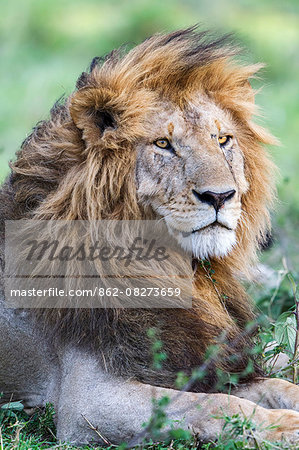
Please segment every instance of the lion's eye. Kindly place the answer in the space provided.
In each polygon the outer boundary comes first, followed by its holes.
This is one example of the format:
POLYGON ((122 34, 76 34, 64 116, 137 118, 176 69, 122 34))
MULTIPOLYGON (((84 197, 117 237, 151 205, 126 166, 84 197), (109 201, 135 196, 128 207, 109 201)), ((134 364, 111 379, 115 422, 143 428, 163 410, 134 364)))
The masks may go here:
POLYGON ((232 138, 232 136, 226 135, 224 136, 220 136, 218 137, 218 141, 220 146, 224 146, 228 144, 228 143, 232 138))
POLYGON ((172 148, 172 147, 168 139, 164 138, 165 139, 159 139, 155 141, 154 140, 154 145, 155 145, 160 148, 164 149, 168 149, 167 150, 172 148))

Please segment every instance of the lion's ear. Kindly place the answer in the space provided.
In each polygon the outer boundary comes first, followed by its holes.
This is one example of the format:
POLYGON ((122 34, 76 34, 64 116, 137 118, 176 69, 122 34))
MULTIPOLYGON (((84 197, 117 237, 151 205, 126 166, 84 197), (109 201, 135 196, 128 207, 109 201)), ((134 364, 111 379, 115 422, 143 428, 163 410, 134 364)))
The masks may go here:
POLYGON ((75 124, 82 132, 83 138, 87 145, 95 145, 104 135, 107 131, 114 132, 118 128, 119 112, 114 100, 115 94, 108 89, 88 88, 80 89, 72 96, 69 107, 71 116, 75 124))
POLYGON ((97 110, 95 113, 95 122, 96 126, 100 129, 101 133, 103 133, 108 129, 115 129, 116 127, 116 121, 113 115, 110 111, 106 110, 97 110))

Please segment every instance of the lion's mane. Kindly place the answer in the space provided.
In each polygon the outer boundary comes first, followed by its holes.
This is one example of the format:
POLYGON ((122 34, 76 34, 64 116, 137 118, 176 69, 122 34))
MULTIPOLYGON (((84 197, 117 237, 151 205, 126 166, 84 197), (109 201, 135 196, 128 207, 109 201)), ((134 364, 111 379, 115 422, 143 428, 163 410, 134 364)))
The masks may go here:
POLYGON ((215 387, 216 369, 244 374, 244 379, 255 377, 261 372, 255 364, 248 370, 249 357, 246 349, 249 339, 244 325, 254 318, 250 302, 236 277, 239 271, 248 272, 260 241, 269 227, 269 209, 273 196, 273 166, 262 145, 272 143, 273 139, 266 131, 251 120, 255 112, 254 93, 248 81, 262 65, 243 66, 232 61, 238 52, 227 37, 212 41, 208 34, 191 28, 165 35, 155 35, 124 55, 122 50, 114 51, 103 59, 94 58, 89 73, 83 73, 78 80, 76 92, 53 106, 49 120, 38 123, 17 154, 17 159, 11 166, 11 174, 1 190, 1 214, 3 220, 24 218, 77 220, 122 219, 145 219, 151 214, 137 203, 135 181, 135 143, 143 136, 146 116, 163 99, 170 101, 182 108, 197 92, 203 92, 230 114, 238 128, 238 141, 244 155, 246 177, 251 187, 242 200, 242 219, 237 230, 238 244, 231 254, 223 259, 210 261, 216 283, 212 282, 204 264, 198 264, 194 279, 194 297, 192 309, 141 310, 39 310, 37 320, 58 344, 71 342, 85 346, 96 353, 106 369, 117 374, 168 387, 173 386, 177 371, 182 370, 190 374, 194 368, 202 364, 207 347, 225 331, 225 341, 220 341, 221 353, 208 365, 206 376, 193 389, 211 389, 215 387), (159 372, 152 367, 150 345, 146 331, 150 327, 156 327, 168 357, 159 372))

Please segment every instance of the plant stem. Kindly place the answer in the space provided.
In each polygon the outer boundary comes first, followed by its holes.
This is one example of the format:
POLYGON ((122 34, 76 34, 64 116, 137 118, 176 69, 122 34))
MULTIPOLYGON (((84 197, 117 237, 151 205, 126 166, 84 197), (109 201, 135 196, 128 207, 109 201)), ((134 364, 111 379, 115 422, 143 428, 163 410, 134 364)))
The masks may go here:
MULTIPOLYGON (((296 284, 294 279, 291 273, 288 273, 288 278, 289 278, 293 293, 295 305, 295 309, 294 313, 296 320, 296 334, 295 341, 293 358, 293 362, 296 361, 299 355, 299 304, 298 287, 296 284)), ((293 383, 295 384, 297 383, 298 373, 298 363, 294 363, 292 372, 293 376, 293 383)))
MULTIPOLYGON (((293 359, 296 360, 299 355, 298 356, 299 352, 299 299, 298 301, 295 295, 295 302, 296 307, 295 307, 296 327, 296 335, 295 342, 294 355, 293 359)), ((296 385, 297 382, 298 374, 298 364, 295 363, 293 369, 293 381, 296 385)))

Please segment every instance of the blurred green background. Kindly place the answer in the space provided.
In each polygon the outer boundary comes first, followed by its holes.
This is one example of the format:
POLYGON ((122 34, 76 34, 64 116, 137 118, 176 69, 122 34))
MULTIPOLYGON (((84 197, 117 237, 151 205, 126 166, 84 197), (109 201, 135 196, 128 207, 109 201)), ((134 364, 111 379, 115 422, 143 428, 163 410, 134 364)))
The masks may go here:
POLYGON ((0 146, 0 180, 8 174, 8 161, 13 158, 22 141, 37 121, 47 118, 50 107, 63 93, 69 94, 73 89, 78 75, 87 68, 93 56, 102 55, 124 43, 131 45, 140 41, 157 31, 167 31, 201 22, 203 28, 210 28, 219 32, 235 32, 238 41, 246 48, 245 58, 251 62, 265 61, 267 67, 262 73, 262 81, 255 82, 255 87, 264 86, 257 98, 257 103, 261 105, 264 117, 260 119, 280 140, 283 146, 270 149, 273 157, 280 169, 279 188, 279 204, 274 216, 276 244, 266 258, 273 268, 280 268, 283 255, 293 271, 299 262, 298 230, 299 226, 299 153, 298 149, 299 129, 299 0, 149 0, 12 0, 1 2, 0 32, 1 50, 1 60, 0 87, 1 91, 0 122, 1 137, 0 146))

